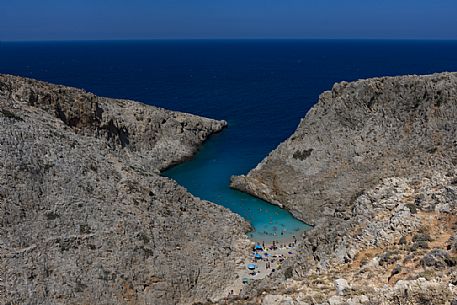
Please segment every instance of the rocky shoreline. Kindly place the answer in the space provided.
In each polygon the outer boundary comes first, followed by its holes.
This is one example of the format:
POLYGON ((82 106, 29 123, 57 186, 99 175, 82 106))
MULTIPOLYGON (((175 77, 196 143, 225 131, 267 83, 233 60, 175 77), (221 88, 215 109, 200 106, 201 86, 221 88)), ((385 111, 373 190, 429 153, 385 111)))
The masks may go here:
POLYGON ((457 304, 457 72, 423 76, 384 77, 339 84, 323 94, 299 125, 295 133, 245 176, 233 177, 231 186, 288 209, 298 218, 314 225, 293 248, 293 254, 278 252, 276 259, 286 257, 271 273, 261 268, 259 279, 240 286, 240 278, 246 274, 246 263, 252 255, 252 242, 245 237, 250 225, 239 216, 220 206, 194 197, 173 181, 160 175, 161 171, 191 157, 207 137, 225 127, 226 122, 161 109, 136 102, 98 97, 85 91, 14 76, 0 75, 0 287, 0 300, 6 304, 27 303, 63 304, 298 304, 302 305, 413 304, 457 304))
POLYGON ((293 135, 272 152, 255 168, 246 175, 232 178, 231 186, 284 207, 300 219, 316 226, 307 232, 298 248, 300 254, 289 260, 281 272, 274 277, 254 284, 244 291, 243 299, 232 299, 233 304, 448 304, 457 302, 457 253, 455 247, 457 224, 456 214, 457 194, 457 73, 442 73, 424 76, 385 77, 335 84, 332 90, 321 94, 319 100, 302 121, 293 135))
POLYGON ((237 261, 247 256, 250 242, 244 235, 250 226, 245 220, 222 207, 194 197, 173 181, 159 175, 160 171, 192 156, 207 137, 223 128, 227 123, 162 109, 135 102, 99 97, 81 90, 8 75, 0 75, 0 237, 0 298, 2 304, 187 304, 220 299, 236 282, 237 261))

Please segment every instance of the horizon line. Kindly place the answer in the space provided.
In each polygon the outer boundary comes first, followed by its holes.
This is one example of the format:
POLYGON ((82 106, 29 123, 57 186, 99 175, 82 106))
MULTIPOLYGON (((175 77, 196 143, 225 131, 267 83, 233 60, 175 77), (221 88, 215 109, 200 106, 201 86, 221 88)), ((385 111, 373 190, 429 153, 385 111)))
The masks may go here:
POLYGON ((290 40, 299 41, 297 40, 308 41, 441 41, 446 42, 457 41, 457 38, 362 38, 317 38, 283 37, 273 37, 269 38, 263 37, 253 37, 213 38, 208 38, 188 37, 186 38, 136 38, 102 39, 14 39, 4 40, 0 39, 0 43, 29 42, 126 42, 131 41, 129 42, 166 41, 241 41, 265 41, 280 40, 285 41, 290 40))

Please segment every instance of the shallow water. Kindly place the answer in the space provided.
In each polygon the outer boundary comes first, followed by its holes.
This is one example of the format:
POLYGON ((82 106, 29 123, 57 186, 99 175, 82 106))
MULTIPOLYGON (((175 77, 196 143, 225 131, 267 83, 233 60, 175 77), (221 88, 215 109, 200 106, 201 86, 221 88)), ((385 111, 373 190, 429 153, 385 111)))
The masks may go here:
POLYGON ((289 212, 276 206, 254 197, 232 189, 228 188, 228 179, 234 173, 242 171, 239 159, 235 158, 232 151, 224 149, 226 141, 230 139, 233 135, 233 131, 229 128, 214 136, 207 142, 192 160, 176 166, 164 172, 164 175, 174 179, 184 186, 193 194, 204 199, 220 204, 241 215, 250 222, 254 230, 247 235, 259 242, 263 241, 267 242, 284 238, 290 239, 294 236, 299 236, 301 232, 310 227, 292 216, 289 212))
POLYGON ((334 82, 377 76, 408 74, 424 74, 446 71, 457 71, 457 41, 371 41, 267 40, 239 41, 235 40, 201 41, 189 41, 63 42, 8 43, 0 42, 0 73, 15 74, 86 89, 98 95, 119 98, 127 98, 170 109, 187 112, 228 121, 229 127, 208 141, 194 159, 169 170, 165 174, 175 179, 199 197, 224 205, 251 221, 256 230, 252 235, 258 239, 266 239, 276 233, 280 238, 282 230, 286 229, 287 234, 304 225, 283 210, 247 195, 228 189, 230 175, 245 174, 294 131, 300 119, 317 100, 320 93, 331 88, 334 82), (260 235, 267 230, 268 236, 260 235))

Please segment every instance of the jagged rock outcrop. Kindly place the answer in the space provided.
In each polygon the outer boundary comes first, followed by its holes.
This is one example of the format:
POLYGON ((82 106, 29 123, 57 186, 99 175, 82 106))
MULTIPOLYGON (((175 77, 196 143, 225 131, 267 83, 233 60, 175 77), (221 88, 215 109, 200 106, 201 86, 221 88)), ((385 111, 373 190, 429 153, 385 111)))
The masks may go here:
POLYGON ((15 107, 17 103, 24 103, 37 110, 42 110, 59 119, 64 125, 80 135, 92 136, 106 140, 104 144, 114 151, 126 147, 122 156, 132 158, 130 161, 153 171, 162 170, 176 163, 192 157, 199 146, 210 134, 219 131, 226 126, 226 121, 218 121, 144 105, 133 101, 121 100, 99 97, 85 91, 12 76, 0 76, 0 93, 3 101, 11 107, 15 107))
POLYGON ((317 103, 300 123, 295 133, 245 176, 233 177, 231 186, 287 208, 300 219, 316 226, 305 234, 294 259, 285 263, 283 270, 292 268, 294 277, 286 281, 282 270, 270 279, 254 284, 245 291, 245 297, 253 302, 269 300, 278 295, 294 304, 445 304, 457 299, 455 236, 457 225, 457 72, 421 76, 384 77, 336 84, 331 91, 324 92, 317 103), (336 295, 334 280, 344 278, 352 289, 344 295, 336 295))
POLYGON ((153 107, 130 101, 104 98, 76 89, 8 75, 0 75, 0 304, 189 304, 218 298, 226 294, 235 280, 236 261, 245 255, 246 242, 244 234, 249 225, 238 216, 224 208, 194 197, 173 181, 158 174, 160 170, 189 158, 209 135, 222 129, 226 123, 153 107))

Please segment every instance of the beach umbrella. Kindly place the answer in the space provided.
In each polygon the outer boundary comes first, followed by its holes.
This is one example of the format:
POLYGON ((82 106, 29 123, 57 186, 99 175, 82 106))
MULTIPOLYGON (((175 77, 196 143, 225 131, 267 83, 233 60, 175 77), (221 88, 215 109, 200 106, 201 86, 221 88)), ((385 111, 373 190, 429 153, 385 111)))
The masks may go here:
POLYGON ((255 253, 255 258, 258 259, 262 259, 262 256, 261 255, 257 253, 256 255, 255 253))
POLYGON ((255 246, 255 250, 263 250, 262 246, 258 244, 255 246))
POLYGON ((249 270, 254 270, 256 268, 256 264, 251 264, 253 263, 249 264, 247 265, 249 266, 247 266, 249 270))

